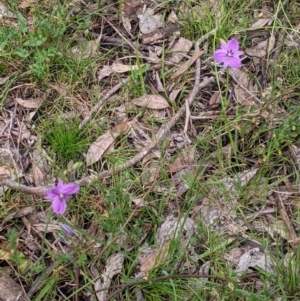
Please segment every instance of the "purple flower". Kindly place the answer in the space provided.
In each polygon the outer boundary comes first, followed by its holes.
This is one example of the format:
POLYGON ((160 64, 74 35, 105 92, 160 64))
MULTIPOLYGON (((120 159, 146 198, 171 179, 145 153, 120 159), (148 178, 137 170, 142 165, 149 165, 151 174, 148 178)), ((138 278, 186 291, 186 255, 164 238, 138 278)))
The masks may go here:
POLYGON ((61 224, 61 226, 62 230, 63 230, 68 234, 73 234, 74 233, 72 229, 72 228, 65 224, 61 224))
POLYGON ((233 99, 235 94, 234 89, 233 87, 230 91, 230 92, 228 96, 228 100, 232 100, 233 99))
POLYGON ((223 63, 223 67, 225 68, 228 66, 232 68, 239 68, 242 66, 240 57, 243 53, 243 51, 239 51, 239 44, 237 39, 233 38, 226 43, 223 40, 221 43, 221 47, 215 51, 214 56, 215 61, 219 63, 223 63))
POLYGON ((67 202, 71 197, 71 195, 76 193, 78 192, 80 188, 77 184, 71 183, 64 184, 62 180, 58 178, 58 181, 57 186, 46 191, 46 198, 51 201, 52 201, 52 208, 54 212, 55 213, 61 215, 65 213, 67 206, 67 202))

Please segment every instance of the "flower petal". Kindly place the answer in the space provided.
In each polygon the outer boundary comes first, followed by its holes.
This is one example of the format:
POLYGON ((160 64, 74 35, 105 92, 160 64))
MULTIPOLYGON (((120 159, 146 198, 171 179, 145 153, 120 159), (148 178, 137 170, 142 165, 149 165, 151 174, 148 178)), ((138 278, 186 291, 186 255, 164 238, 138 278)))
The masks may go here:
POLYGON ((228 59, 225 61, 224 62, 223 67, 224 69, 229 66, 230 66, 230 60, 228 59))
POLYGON ((64 184, 62 180, 60 179, 59 178, 57 184, 56 188, 59 192, 57 193, 61 193, 61 189, 63 188, 64 184))
POLYGON ((229 64, 228 65, 232 68, 240 68, 242 66, 241 61, 239 58, 235 57, 231 57, 229 61, 229 64))
POLYGON ((226 45, 227 47, 228 52, 230 52, 234 53, 238 51, 239 47, 239 43, 237 39, 233 38, 229 40, 226 45))
POLYGON ((223 49, 218 49, 214 52, 214 56, 217 55, 221 54, 226 55, 227 55, 228 51, 227 53, 227 50, 223 49))
POLYGON ((228 96, 228 100, 232 100, 234 98, 235 92, 234 94, 234 89, 231 89, 231 90, 228 96))
POLYGON ((227 42, 226 42, 223 40, 222 40, 220 45, 220 49, 225 50, 227 53, 227 42))
POLYGON ((238 57, 244 54, 244 51, 236 51, 233 56, 238 56, 238 57))
POLYGON ((66 233, 70 234, 73 234, 74 233, 71 227, 65 224, 61 224, 61 225, 62 231, 63 229, 66 233))
POLYGON ((58 198, 58 194, 55 192, 55 188, 53 188, 46 191, 46 199, 50 200, 54 200, 57 196, 58 198))
POLYGON ((214 56, 215 61, 220 62, 218 63, 222 63, 227 60, 228 60, 227 51, 226 51, 222 49, 219 49, 215 51, 214 56))
POLYGON ((65 213, 67 206, 66 201, 58 197, 54 199, 52 203, 52 208, 54 213, 61 215, 65 213))
POLYGON ((80 186, 76 184, 72 183, 67 183, 69 184, 64 184, 62 188, 61 189, 61 193, 66 194, 73 194, 77 193, 80 189, 80 186))

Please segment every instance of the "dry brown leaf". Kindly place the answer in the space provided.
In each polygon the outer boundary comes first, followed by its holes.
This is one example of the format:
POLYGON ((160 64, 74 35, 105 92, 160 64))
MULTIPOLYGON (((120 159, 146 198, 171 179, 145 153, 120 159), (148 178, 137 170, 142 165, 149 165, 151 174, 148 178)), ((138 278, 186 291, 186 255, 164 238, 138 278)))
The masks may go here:
POLYGON ((23 293, 22 287, 17 283, 8 275, 0 270, 0 298, 1 300, 12 301, 19 300, 23 293))
POLYGON ((5 76, 7 77, 0 77, 0 85, 3 85, 4 84, 9 80, 10 76, 5 76))
POLYGON ((72 57, 78 59, 86 59, 90 57, 94 57, 96 55, 99 48, 99 44, 101 37, 101 35, 98 35, 100 36, 96 39, 91 41, 83 41, 78 44, 78 45, 71 48, 67 51, 67 55, 70 57, 72 57))
POLYGON ((36 3, 37 0, 23 0, 19 5, 18 7, 22 9, 26 9, 27 8, 31 6, 29 5, 36 3))
POLYGON ((148 256, 140 260, 141 265, 140 267, 140 271, 143 272, 147 272, 154 268, 162 264, 168 258, 168 254, 170 243, 170 241, 166 243, 161 247, 153 252, 148 256))
POLYGON ((10 168, 9 167, 4 165, 5 166, 0 166, 0 179, 6 178, 10 178, 11 174, 12 173, 10 168))
POLYGON ((91 270, 91 274, 92 273, 94 278, 97 279, 94 284, 94 288, 97 293, 96 294, 98 301, 102 301, 107 300, 107 291, 109 288, 111 284, 113 277, 120 273, 121 273, 123 266, 124 260, 124 256, 119 253, 115 253, 117 254, 112 254, 107 260, 105 268, 105 270, 102 274, 100 278, 99 276, 99 272, 94 266, 91 270))
POLYGON ((129 35, 133 37, 133 35, 131 33, 132 28, 130 20, 123 12, 121 15, 121 18, 123 26, 129 35))
POLYGON ((37 149, 36 148, 33 152, 32 159, 32 174, 33 182, 35 185, 36 186, 40 186, 45 185, 45 181, 47 169, 48 169, 45 162, 46 161, 44 157, 43 159, 42 157, 37 149))
POLYGON ((246 106, 250 106, 254 104, 255 104, 254 97, 252 96, 257 94, 258 88, 254 80, 247 75, 246 73, 239 69, 237 69, 233 71, 229 71, 234 74, 235 80, 239 83, 235 85, 234 92, 236 99, 241 105, 246 106))
POLYGON ((273 21, 271 20, 273 19, 267 18, 260 18, 254 22, 251 26, 252 27, 263 27, 267 25, 271 25, 273 21))
POLYGON ((286 34, 286 38, 284 40, 284 44, 289 47, 298 47, 296 48, 300 49, 300 23, 295 26, 293 31, 289 32, 286 34))
MULTIPOLYGON (((251 179, 255 176, 258 171, 258 168, 252 168, 254 169, 249 169, 242 172, 240 172, 236 174, 232 177, 225 177, 220 180, 220 183, 223 183, 226 188, 227 191, 229 191, 237 193, 236 189, 237 185, 239 187, 243 187, 247 184, 248 184, 251 179)), ((215 188, 215 193, 223 194, 223 189, 217 190, 219 189, 215 188)))
POLYGON ((115 140, 120 134, 121 133, 115 133, 109 130, 105 133, 99 137, 98 137, 96 141, 92 143, 87 152, 86 159, 86 164, 87 166, 91 165, 100 160, 100 159, 104 153, 108 150, 115 140))
POLYGON ((221 101, 220 94, 219 90, 218 92, 217 90, 211 97, 209 101, 209 106, 219 105, 221 101))
POLYGON ((193 165, 194 160, 195 152, 194 148, 192 148, 188 150, 185 150, 181 153, 179 157, 177 157, 173 163, 169 166, 169 172, 171 173, 175 173, 189 166, 193 165))
POLYGON ((33 99, 27 99, 27 100, 20 98, 16 98, 15 100, 17 103, 25 108, 32 109, 37 109, 41 106, 43 101, 39 98, 33 99))
POLYGON ((56 91, 61 95, 65 95, 68 91, 68 85, 61 83, 49 83, 49 86, 56 91))
POLYGON ((146 34, 148 34, 154 31, 159 28, 164 27, 164 24, 162 14, 154 14, 154 10, 151 8, 147 8, 143 13, 138 15, 139 21, 139 26, 141 33, 146 34))
POLYGON ((125 134, 129 132, 129 131, 132 127, 135 122, 136 121, 131 121, 129 122, 124 122, 117 125, 113 128, 113 132, 116 132, 121 134, 125 134))
POLYGON ((180 235, 184 236, 184 239, 187 240, 193 235, 196 230, 196 224, 193 219, 192 219, 188 217, 175 217, 172 215, 168 215, 162 225, 158 228, 155 238, 156 242, 162 244, 166 241, 167 241, 178 238, 179 234, 180 235))
POLYGON ((152 109, 160 110, 161 109, 165 109, 170 107, 169 103, 165 100, 165 98, 159 95, 144 95, 140 97, 133 100, 133 103, 138 106, 142 107, 146 107, 152 109))
POLYGON ((145 200, 141 198, 136 198, 138 199, 133 199, 131 202, 133 203, 135 208, 141 208, 145 206, 145 200))
POLYGON ((167 23, 172 23, 174 24, 179 22, 178 16, 177 15, 175 11, 173 10, 172 10, 169 15, 167 19, 167 23))
POLYGON ((115 62, 114 61, 113 65, 107 65, 103 66, 103 68, 98 71, 98 81, 99 81, 104 78, 109 76, 110 75, 114 72, 119 73, 123 73, 135 70, 138 70, 139 68, 144 66, 144 64, 140 65, 127 65, 115 62))
POLYGON ((30 214, 35 211, 35 207, 26 207, 17 211, 13 211, 12 213, 6 215, 1 224, 3 225, 14 218, 19 217, 17 218, 23 217, 29 214, 30 214))
POLYGON ((173 63, 178 63, 185 57, 184 55, 189 52, 193 45, 193 42, 189 40, 182 37, 177 41, 177 43, 172 47, 171 51, 173 51, 172 57, 171 57, 169 61, 173 63))
POLYGON ((138 65, 127 65, 116 62, 115 61, 111 67, 110 65, 110 69, 114 72, 120 73, 124 73, 130 71, 137 70, 142 67, 144 66, 144 64, 138 65))
MULTIPOLYGON (((141 179, 143 182, 144 183, 150 186, 150 184, 154 182, 158 178, 160 174, 160 170, 161 166, 158 163, 158 162, 145 157, 148 162, 146 166, 142 175, 141 174, 141 179)), ((143 161, 142 163, 144 163, 143 161)))
POLYGON ((247 55, 260 58, 263 58, 274 49, 276 42, 275 36, 272 34, 269 38, 259 42, 254 47, 248 48, 245 51, 247 55))
POLYGON ((10 11, 0 2, 0 18, 2 17, 13 18, 17 18, 17 16, 10 11))
POLYGON ((90 115, 90 111, 88 106, 85 101, 76 97, 72 95, 71 95, 66 98, 72 104, 73 104, 75 110, 84 118, 85 118, 90 115))
POLYGON ((17 176, 21 175, 21 171, 18 170, 18 167, 13 154, 11 150, 7 148, 0 148, 0 156, 1 176, 6 177, 9 175, 10 175, 10 177, 14 179, 17 176))
POLYGON ((104 67, 98 71, 98 81, 99 81, 104 78, 107 77, 112 74, 113 71, 112 70, 111 66, 107 65, 104 65, 106 66, 102 66, 104 67))
POLYGON ((272 265, 272 262, 271 257, 264 253, 257 247, 247 251, 239 258, 239 262, 236 268, 236 271, 238 275, 240 275, 244 272, 248 270, 249 268, 258 267, 263 270, 269 273, 273 274, 274 272, 272 265))
POLYGON ((193 56, 186 62, 178 67, 174 75, 176 77, 182 74, 188 70, 189 68, 197 59, 199 57, 203 54, 203 52, 202 50, 193 54, 193 56))
POLYGON ((171 101, 175 101, 178 95, 182 89, 178 89, 174 90, 170 93, 169 98, 171 101))
POLYGON ((118 125, 111 130, 109 130, 97 138, 92 144, 89 148, 86 155, 86 165, 88 166, 93 164, 100 160, 102 156, 113 144, 116 138, 121 134, 125 133, 129 131, 133 123, 134 122, 127 122, 118 125))
POLYGON ((177 196, 180 197, 190 188, 186 180, 187 177, 193 177, 195 176, 194 169, 190 166, 188 166, 184 168, 172 175, 171 181, 177 192, 177 196))
POLYGON ((154 76, 156 84, 156 91, 161 92, 165 92, 165 89, 160 78, 160 76, 158 72, 156 71, 155 70, 155 74, 154 76))
POLYGON ((139 14, 141 14, 143 10, 143 6, 144 6, 141 0, 125 0, 124 3, 124 9, 123 11, 126 17, 127 17, 130 19, 134 18, 139 14))

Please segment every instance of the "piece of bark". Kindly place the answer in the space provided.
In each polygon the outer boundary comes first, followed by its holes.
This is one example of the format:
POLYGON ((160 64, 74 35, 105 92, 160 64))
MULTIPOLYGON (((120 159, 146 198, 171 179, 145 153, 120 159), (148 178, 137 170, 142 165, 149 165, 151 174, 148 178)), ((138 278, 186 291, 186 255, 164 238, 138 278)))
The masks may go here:
POLYGON ((164 28, 160 28, 148 34, 143 34, 141 40, 143 44, 149 44, 159 40, 164 39, 168 37, 176 31, 179 30, 178 26, 173 24, 170 24, 164 28))
POLYGON ((11 277, 0 269, 0 300, 7 301, 15 301, 19 300, 22 294, 22 290, 20 285, 14 281, 11 277))

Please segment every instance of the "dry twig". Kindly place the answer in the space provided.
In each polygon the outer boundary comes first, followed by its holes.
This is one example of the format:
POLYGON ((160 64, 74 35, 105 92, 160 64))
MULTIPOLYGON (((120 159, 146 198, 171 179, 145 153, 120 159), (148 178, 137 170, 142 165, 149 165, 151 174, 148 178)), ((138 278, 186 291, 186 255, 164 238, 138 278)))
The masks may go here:
POLYGON ((280 193, 276 193, 277 197, 276 200, 276 204, 279 212, 288 230, 288 234, 290 239, 289 242, 292 248, 295 249, 299 240, 291 221, 287 213, 281 197, 280 193))
MULTIPOLYGON (((195 85, 191 93, 189 98, 185 100, 185 110, 186 116, 185 121, 184 132, 186 135, 188 128, 188 124, 191 116, 190 109, 189 109, 192 103, 196 96, 199 92, 200 88, 199 87, 201 71, 201 61, 199 56, 196 61, 196 68, 195 81, 195 85)), ((199 48, 201 43, 202 43, 208 38, 215 33, 216 29, 215 29, 198 39, 195 43, 195 53, 199 52, 199 48)))
POLYGON ((101 107, 104 103, 106 101, 120 89, 121 89, 121 87, 129 81, 129 77, 128 77, 114 87, 108 92, 107 92, 105 96, 101 98, 99 102, 95 105, 93 107, 90 112, 89 116, 83 119, 79 126, 79 129, 83 128, 83 127, 91 118, 101 107))

